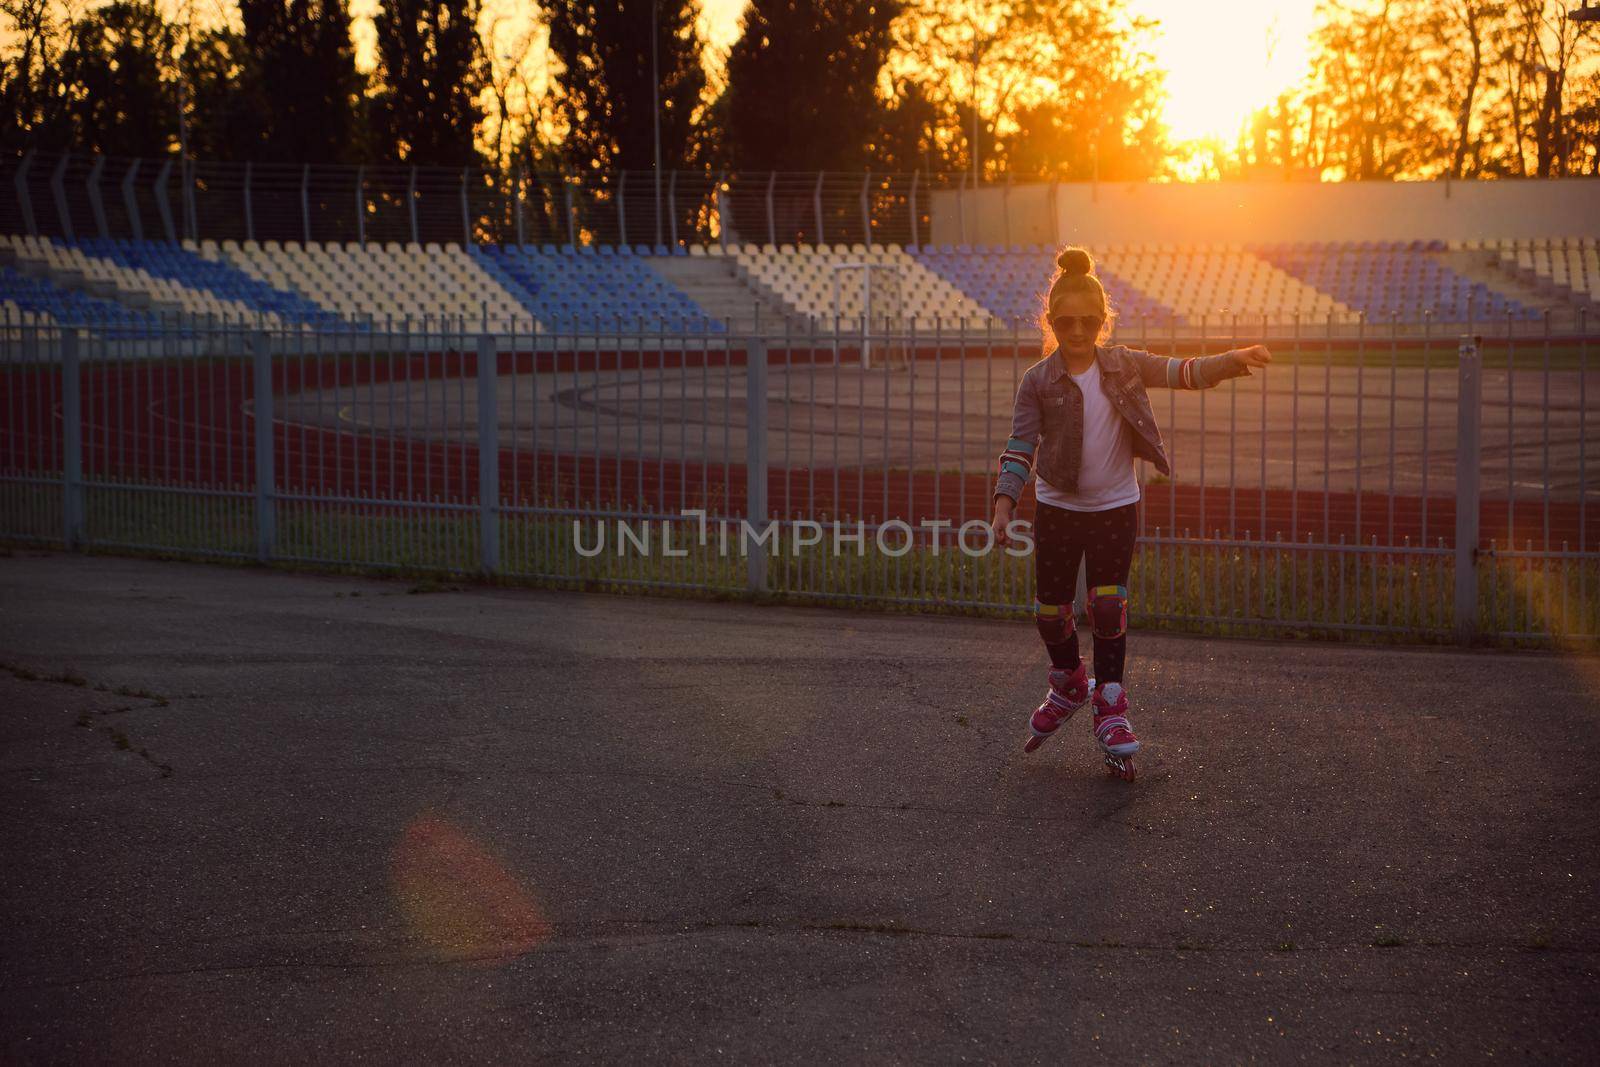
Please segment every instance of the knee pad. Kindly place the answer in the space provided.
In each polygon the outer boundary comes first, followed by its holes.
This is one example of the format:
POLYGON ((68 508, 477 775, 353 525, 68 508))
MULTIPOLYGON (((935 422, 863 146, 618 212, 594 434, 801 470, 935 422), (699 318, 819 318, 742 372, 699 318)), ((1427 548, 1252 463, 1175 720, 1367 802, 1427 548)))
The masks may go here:
POLYGON ((1045 643, 1049 645, 1064 644, 1075 631, 1075 623, 1071 605, 1055 605, 1036 602, 1035 609, 1035 618, 1038 631, 1045 643))
POLYGON ((1093 587, 1088 594, 1089 611, 1094 624, 1094 635, 1099 638, 1110 639, 1123 636, 1126 632, 1128 591, 1126 587, 1114 585, 1093 587))

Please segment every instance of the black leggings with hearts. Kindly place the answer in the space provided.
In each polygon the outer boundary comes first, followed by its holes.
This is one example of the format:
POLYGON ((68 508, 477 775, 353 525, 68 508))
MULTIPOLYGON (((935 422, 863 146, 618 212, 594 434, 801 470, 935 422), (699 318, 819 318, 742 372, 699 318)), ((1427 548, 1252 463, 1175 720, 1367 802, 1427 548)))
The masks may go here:
MULTIPOLYGON (((1036 599, 1040 605, 1063 605, 1069 614, 1075 595, 1080 561, 1087 560, 1086 585, 1091 592, 1108 587, 1120 588, 1121 603, 1114 603, 1118 594, 1104 593, 1096 596, 1094 655, 1094 677, 1097 683, 1122 682, 1126 642, 1125 629, 1126 588, 1137 539, 1137 502, 1099 512, 1076 512, 1039 502, 1034 523, 1036 599)), ((1079 645, 1074 626, 1063 639, 1052 643, 1042 624, 1040 628, 1054 667, 1074 670, 1080 661, 1079 645)))

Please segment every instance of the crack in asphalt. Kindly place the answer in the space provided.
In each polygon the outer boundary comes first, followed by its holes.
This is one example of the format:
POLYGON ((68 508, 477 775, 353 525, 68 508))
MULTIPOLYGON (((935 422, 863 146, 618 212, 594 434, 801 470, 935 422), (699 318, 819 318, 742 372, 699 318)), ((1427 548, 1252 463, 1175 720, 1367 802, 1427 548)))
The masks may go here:
MULTIPOLYGON (((5 670, 21 681, 63 685, 98 692, 147 700, 150 707, 167 707, 171 702, 169 697, 124 685, 112 688, 102 683, 92 684, 89 680, 66 669, 55 675, 42 675, 28 668, 16 664, 0 662, 0 670, 5 670)), ((159 772, 159 777, 165 779, 174 776, 173 766, 158 759, 144 747, 134 748, 134 744, 127 734, 113 724, 95 725, 95 718, 101 719, 139 709, 138 705, 129 704, 102 711, 80 711, 74 725, 104 735, 120 750, 133 752, 159 772)))
MULTIPOLYGON (((746 806, 794 807, 845 812, 868 812, 965 817, 1039 826, 1083 824, 1079 816, 952 807, 904 802, 875 803, 794 796, 771 783, 730 781, 718 778, 604 770, 544 769, 521 766, 513 768, 492 768, 423 763, 379 765, 317 765, 298 768, 309 776, 322 777, 334 772, 341 775, 404 772, 432 772, 453 780, 451 800, 470 779, 490 781, 500 778, 591 778, 715 786, 748 792, 771 792, 770 798, 755 798, 746 806)), ((186 781, 200 782, 219 779, 241 780, 237 771, 186 777, 186 781)), ((1131 794, 1096 821, 1105 823, 1121 812, 1132 800, 1131 794)), ((1150 828, 1134 824, 1131 829, 1146 830, 1150 828)), ((285 777, 280 768, 272 777, 285 777)))
MULTIPOLYGON (((1580 958, 1600 956, 1600 948, 1423 940, 1391 947, 1357 943, 1299 946, 1287 951, 1275 945, 1226 945, 1088 940, 999 931, 988 933, 840 920, 747 921, 627 919, 550 924, 550 940, 534 946, 505 951, 452 954, 444 959, 401 958, 364 961, 264 962, 139 971, 28 983, 0 983, 0 991, 18 991, 98 985, 158 978, 292 970, 327 970, 340 971, 429 969, 487 962, 513 962, 549 948, 578 949, 589 943, 623 940, 658 945, 685 936, 745 931, 903 938, 931 941, 994 942, 1098 953, 1146 953, 1285 957, 1346 956, 1354 950, 1397 956, 1429 952, 1513 952, 1580 958), (562 934, 561 929, 578 930, 599 927, 677 927, 672 933, 642 937, 623 933, 562 934)), ((1408 986, 1388 992, 1433 997, 1432 992, 1408 986)), ((1510 993, 1489 997, 1520 1002, 1526 999, 1523 994, 1510 993)), ((426 945, 415 940, 404 940, 391 947, 426 945)))

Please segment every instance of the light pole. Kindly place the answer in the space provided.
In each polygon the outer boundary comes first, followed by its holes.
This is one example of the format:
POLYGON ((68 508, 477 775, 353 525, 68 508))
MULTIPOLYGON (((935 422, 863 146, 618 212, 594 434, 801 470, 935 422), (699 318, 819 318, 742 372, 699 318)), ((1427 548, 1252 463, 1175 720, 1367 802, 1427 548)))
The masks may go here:
POLYGON ((651 0, 651 52, 654 143, 655 243, 658 247, 662 244, 660 114, 658 58, 658 0, 651 0))
POLYGON ((975 33, 973 45, 972 106, 972 139, 973 179, 974 191, 978 188, 980 170, 979 163, 978 128, 978 74, 980 58, 980 39, 975 33))
POLYGON ((190 239, 198 240, 196 217, 193 200, 194 187, 190 167, 187 114, 189 103, 188 76, 184 65, 192 61, 191 51, 193 47, 192 28, 192 3, 186 5, 185 18, 185 46, 183 59, 178 65, 179 101, 178 111, 180 143, 180 171, 184 184, 183 206, 184 214, 183 230, 190 239))

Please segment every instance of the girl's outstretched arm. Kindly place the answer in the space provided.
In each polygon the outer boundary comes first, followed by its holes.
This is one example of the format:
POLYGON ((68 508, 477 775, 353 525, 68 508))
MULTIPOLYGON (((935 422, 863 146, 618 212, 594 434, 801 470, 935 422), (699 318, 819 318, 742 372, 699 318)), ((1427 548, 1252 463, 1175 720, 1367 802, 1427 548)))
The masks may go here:
POLYGON ((1010 436, 998 458, 997 482, 992 499, 993 517, 991 524, 996 544, 1004 546, 1011 542, 1006 530, 1012 519, 1014 509, 1032 472, 1036 450, 1041 432, 1042 418, 1038 399, 1030 383, 1032 379, 1026 375, 1019 384, 1014 409, 1010 436))
POLYGON ((1164 387, 1184 389, 1201 389, 1210 388, 1230 378, 1250 375, 1251 368, 1264 366, 1271 361, 1271 354, 1265 346, 1257 344, 1206 357, 1170 358, 1135 349, 1125 349, 1125 354, 1137 369, 1146 387, 1164 387))
POLYGON ((1032 472, 1042 421, 1040 406, 1028 376, 1024 376, 1018 387, 1014 408, 1010 435, 997 461, 997 479, 993 495, 998 503, 1000 497, 1008 498, 1012 504, 1019 500, 1032 472))

